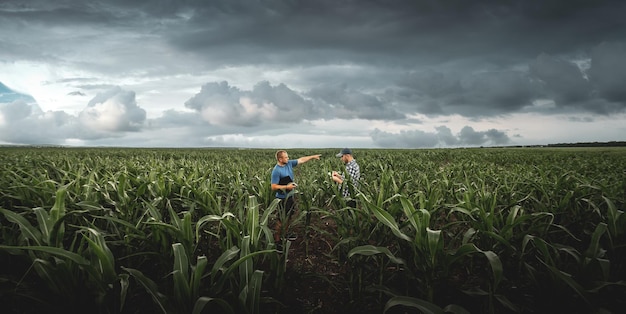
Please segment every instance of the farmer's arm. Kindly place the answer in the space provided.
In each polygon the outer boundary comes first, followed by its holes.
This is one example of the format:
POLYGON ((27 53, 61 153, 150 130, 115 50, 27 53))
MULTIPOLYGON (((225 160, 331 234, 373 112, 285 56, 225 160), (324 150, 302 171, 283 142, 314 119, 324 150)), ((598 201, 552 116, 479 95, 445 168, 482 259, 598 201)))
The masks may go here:
POLYGON ((298 163, 299 164, 304 163, 312 159, 316 159, 319 160, 321 155, 322 154, 315 154, 317 155, 313 155, 301 157, 297 159, 298 163))
POLYGON ((281 190, 291 190, 295 187, 293 183, 288 183, 287 185, 283 185, 279 184, 280 180, 280 174, 276 172, 272 172, 271 181, 271 187, 272 191, 281 190))
POLYGON ((286 185, 281 185, 273 183, 271 184, 271 188, 273 191, 286 189, 287 190, 293 190, 291 189, 295 188, 295 184, 292 182, 291 182, 286 185))
POLYGON ((340 184, 342 184, 344 180, 344 177, 342 175, 335 171, 333 171, 332 174, 332 180, 337 183, 340 184))

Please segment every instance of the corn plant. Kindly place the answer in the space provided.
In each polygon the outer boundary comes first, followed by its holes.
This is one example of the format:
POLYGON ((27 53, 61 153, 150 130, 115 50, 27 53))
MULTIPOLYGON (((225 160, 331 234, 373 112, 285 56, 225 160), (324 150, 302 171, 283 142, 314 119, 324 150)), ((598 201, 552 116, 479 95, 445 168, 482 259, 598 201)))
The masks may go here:
MULTIPOLYGON (((75 239, 76 246, 72 245, 69 250, 60 246, 48 245, 41 240, 37 240, 37 236, 43 234, 24 219, 9 214, 9 219, 19 224, 27 239, 33 240, 35 245, 17 246, 0 246, 0 249, 16 252, 21 251, 26 252, 32 261, 32 266, 39 277, 46 284, 55 297, 64 300, 75 310, 83 310, 99 306, 101 313, 121 313, 124 307, 128 284, 126 275, 116 273, 115 260, 101 232, 91 228, 85 228, 81 230, 88 234, 75 239), (81 245, 82 241, 86 241, 87 245, 81 245)), ((6 215, 7 211, 0 209, 6 215)), ((41 229, 47 229, 43 225, 41 229)))
MULTIPOLYGON (((480 253, 485 256, 492 271, 492 279, 489 286, 490 305, 502 278, 503 270, 501 262, 497 255, 491 251, 484 251, 472 244, 467 244, 452 250, 446 250, 441 230, 430 230, 431 219, 430 212, 425 209, 416 209, 412 203, 405 197, 400 195, 396 197, 400 202, 405 215, 404 219, 409 222, 408 228, 403 228, 390 213, 368 200, 367 196, 361 195, 361 201, 383 225, 390 229, 394 236, 400 240, 397 247, 400 258, 392 254, 394 260, 406 260, 405 267, 406 276, 419 285, 419 290, 424 301, 430 303, 434 302, 436 289, 434 284, 438 279, 439 272, 448 273, 452 264, 473 253, 480 253), (412 234, 406 234, 408 230, 412 234)), ((350 251, 351 255, 360 254, 385 253, 390 256, 386 247, 378 247, 375 251, 370 247, 358 247, 350 251)), ((504 296, 498 296, 504 302, 509 304, 504 296)), ((489 305, 493 313, 493 306, 489 305)))
POLYGON ((202 290, 201 282, 208 264, 206 256, 198 256, 195 265, 189 261, 186 251, 183 245, 179 243, 172 244, 174 255, 174 264, 172 274, 174 285, 174 294, 177 306, 176 305, 177 312, 184 313, 201 313, 205 306, 210 302, 216 302, 224 312, 234 313, 232 308, 227 302, 222 299, 213 298, 206 296, 201 296, 202 290))
POLYGON ((596 228, 591 237, 589 245, 585 250, 580 251, 570 246, 547 242, 543 239, 528 235, 523 242, 524 266, 530 277, 542 290, 549 291, 552 298, 561 298, 565 300, 570 300, 566 308, 584 308, 588 311, 602 310, 606 301, 602 301, 601 294, 605 290, 612 289, 626 293, 626 284, 622 281, 610 281, 611 261, 606 258, 606 250, 601 247, 601 239, 608 229, 606 224, 600 223, 596 228))
POLYGON ((297 168, 299 213, 293 226, 299 229, 304 221, 305 236, 303 249, 286 240, 279 254, 270 226, 277 205, 269 183, 274 150, 182 149, 0 148, 0 257, 3 303, 10 309, 35 312, 72 303, 75 310, 135 313, 188 311, 261 312, 268 301, 275 303, 294 286, 286 280, 290 266, 305 257, 323 259, 341 270, 331 278, 312 267, 310 277, 328 281, 330 290, 347 300, 336 311, 365 310, 395 312, 403 307, 426 312, 521 312, 556 311, 619 312, 623 306, 626 239, 624 207, 626 203, 624 150, 612 148, 583 149, 525 148, 516 149, 354 150, 362 172, 357 208, 348 208, 338 186, 328 178, 327 172, 344 168, 332 149, 295 149, 289 152, 295 156, 322 153, 323 158, 310 166, 297 168), (326 243, 328 249, 310 250, 312 241, 326 243), (538 307, 540 302, 562 300, 548 309, 538 307))

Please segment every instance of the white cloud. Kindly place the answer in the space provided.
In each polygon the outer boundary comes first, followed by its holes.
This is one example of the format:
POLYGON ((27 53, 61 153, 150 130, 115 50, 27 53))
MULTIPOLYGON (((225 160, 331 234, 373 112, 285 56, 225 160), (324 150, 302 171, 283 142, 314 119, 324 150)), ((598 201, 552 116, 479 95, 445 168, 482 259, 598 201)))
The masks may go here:
POLYGON ((127 119, 125 119, 126 113, 126 108, 124 104, 119 103, 114 100, 108 100, 103 103, 97 104, 92 107, 88 107, 81 112, 79 116, 81 123, 86 127, 92 128, 93 130, 100 131, 112 132, 125 129, 129 124, 127 119))
POLYGON ((116 87, 104 93, 98 94, 79 115, 78 117, 83 126, 97 132, 114 132, 137 131, 141 128, 146 116, 145 110, 136 105, 134 92, 129 91, 125 91, 118 87, 116 87))

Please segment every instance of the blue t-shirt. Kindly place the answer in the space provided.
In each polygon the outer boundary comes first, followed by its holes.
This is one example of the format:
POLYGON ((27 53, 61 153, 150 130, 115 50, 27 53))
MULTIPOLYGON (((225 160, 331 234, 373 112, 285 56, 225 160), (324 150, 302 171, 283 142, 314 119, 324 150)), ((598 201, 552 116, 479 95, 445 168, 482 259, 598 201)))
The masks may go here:
MULTIPOLYGON (((272 171, 271 176, 271 184, 276 184, 285 185, 293 181, 294 176, 293 172, 293 168, 297 166, 298 162, 296 158, 288 161, 284 166, 280 166, 276 164, 272 171)), ((281 190, 277 190, 276 195, 275 193, 276 198, 284 199, 287 194, 281 190)))

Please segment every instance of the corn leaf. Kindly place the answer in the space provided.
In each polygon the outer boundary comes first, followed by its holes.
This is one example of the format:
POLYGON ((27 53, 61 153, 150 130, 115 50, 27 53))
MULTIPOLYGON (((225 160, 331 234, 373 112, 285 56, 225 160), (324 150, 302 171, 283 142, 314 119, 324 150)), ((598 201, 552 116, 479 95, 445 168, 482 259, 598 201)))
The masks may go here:
POLYGON ((427 234, 429 254, 430 256, 431 265, 436 265, 435 262, 438 253, 443 252, 443 239, 441 236, 441 230, 431 230, 430 228, 426 228, 427 234))
POLYGON ((167 314, 167 311, 165 307, 166 297, 158 291, 158 287, 156 283, 152 280, 144 275, 141 271, 131 268, 127 268, 122 266, 121 268, 130 274, 140 284, 144 287, 147 293, 151 296, 153 300, 158 306, 162 313, 167 314))
MULTIPOLYGON (((263 250, 261 251, 257 251, 246 255, 241 257, 227 268, 224 271, 222 276, 218 280, 215 285, 216 291, 221 291, 225 283, 230 277, 235 270, 238 269, 241 264, 254 257, 262 254, 273 253, 276 251, 272 250, 263 250)), ((288 240, 287 244, 288 246, 290 242, 288 240)))
MULTIPOLYGON (((253 263, 252 259, 246 259, 239 267, 240 285, 248 285, 251 276, 253 272, 253 263)), ((240 253, 240 258, 250 254, 250 244, 251 240, 250 236, 244 236, 242 240, 241 250, 240 253)))
POLYGON ((112 253, 108 247, 102 233, 92 228, 85 228, 91 235, 91 237, 84 236, 88 242, 90 248, 97 258, 97 261, 92 261, 92 265, 94 264, 99 271, 101 275, 103 280, 107 283, 111 283, 116 280, 117 276, 115 269, 115 259, 112 253), (91 239, 92 236, 95 239, 91 239))
POLYGON ((22 216, 12 211, 7 210, 0 207, 0 210, 10 222, 17 223, 24 237, 31 240, 38 246, 45 244, 42 240, 42 235, 40 231, 32 226, 29 221, 22 216))
POLYGON ((392 298, 386 303, 384 308, 383 313, 387 313, 392 307, 401 306, 408 307, 416 309, 420 311, 424 314, 444 314, 445 312, 441 308, 434 304, 421 299, 411 297, 403 296, 397 296, 392 298))
POLYGON ((248 200, 248 204, 247 208, 248 214, 246 221, 247 229, 247 233, 250 237, 250 244, 254 248, 259 240, 260 233, 259 220, 259 205, 256 196, 249 196, 248 200))
POLYGON ((236 218, 235 215, 229 212, 227 212, 221 215, 206 215, 200 218, 196 223, 196 229, 195 233, 196 239, 200 239, 200 232, 205 224, 211 222, 217 221, 221 221, 228 218, 236 218))
POLYGON ((607 230, 607 223, 599 223, 596 227, 592 235, 590 243, 588 248, 585 253, 585 256, 589 258, 600 258, 602 254, 600 244, 600 240, 602 236, 607 230))
POLYGON ((193 267, 192 280, 191 278, 192 297, 196 299, 199 297, 202 282, 201 280, 208 265, 208 260, 206 256, 198 256, 195 267, 193 267))
POLYGON ((370 209, 377 219, 385 225, 390 228, 394 235, 395 235, 399 238, 410 242, 412 240, 408 236, 401 232, 397 223, 389 213, 381 208, 372 203, 368 203, 367 205, 369 209, 370 209))
POLYGON ((214 264, 211 271, 211 277, 213 282, 216 278, 216 276, 219 271, 224 271, 224 265, 228 262, 237 257, 238 252, 239 253, 240 249, 237 247, 231 247, 231 248, 223 252, 214 264))
POLYGON ((89 261, 80 255, 70 251, 68 251, 62 248, 45 246, 10 246, 0 245, 0 249, 4 249, 9 250, 17 249, 31 251, 35 251, 47 253, 53 255, 57 257, 62 258, 69 260, 81 265, 89 265, 90 263, 89 261))
POLYGON ((126 298, 128 293, 128 289, 130 285, 129 278, 129 274, 121 274, 117 277, 119 278, 120 290, 119 300, 120 300, 119 312, 123 312, 124 304, 125 306, 126 298))
POLYGON ((223 312, 221 313, 225 313, 234 314, 234 310, 229 303, 222 299, 217 298, 205 297, 201 297, 196 300, 194 307, 192 311, 192 314, 199 314, 203 313, 203 311, 207 304, 214 302, 218 304, 221 308, 223 312))
POLYGON ((390 260, 392 262, 396 264, 405 264, 405 261, 401 258, 396 257, 388 248, 384 247, 379 247, 371 245, 365 245, 357 247, 350 250, 348 254, 348 258, 358 254, 358 255, 362 255, 369 256, 379 254, 385 254, 390 260))
POLYGON ((48 213, 43 207, 38 207, 33 209, 37 218, 37 222, 39 226, 39 230, 41 231, 42 235, 42 240, 46 243, 44 244, 50 245, 49 239, 51 231, 53 224, 48 213))
POLYGON ((175 290, 177 293, 181 293, 183 297, 182 300, 187 300, 191 296, 190 286, 188 282, 189 278, 189 265, 188 258, 183 245, 180 243, 173 243, 172 246, 174 257, 174 265, 173 274, 175 290))
POLYGON ((255 270, 251 277, 249 282, 242 290, 239 296, 240 302, 245 306, 248 313, 259 313, 260 298, 263 272, 259 270, 255 270))

